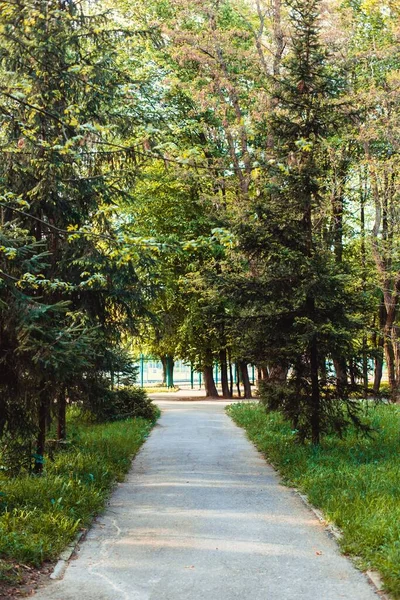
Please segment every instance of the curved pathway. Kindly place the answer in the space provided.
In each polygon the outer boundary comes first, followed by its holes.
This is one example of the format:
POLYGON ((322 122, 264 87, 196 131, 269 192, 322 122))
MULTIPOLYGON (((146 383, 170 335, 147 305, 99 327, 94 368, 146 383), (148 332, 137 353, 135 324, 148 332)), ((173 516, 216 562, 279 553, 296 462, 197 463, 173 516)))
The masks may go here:
POLYGON ((177 402, 168 395, 158 402, 163 411, 162 417, 135 460, 126 481, 118 486, 105 513, 98 519, 61 581, 51 583, 37 593, 36 600, 227 600, 377 600, 377 595, 367 581, 339 551, 320 523, 295 494, 281 485, 274 471, 224 412, 225 401, 177 402))

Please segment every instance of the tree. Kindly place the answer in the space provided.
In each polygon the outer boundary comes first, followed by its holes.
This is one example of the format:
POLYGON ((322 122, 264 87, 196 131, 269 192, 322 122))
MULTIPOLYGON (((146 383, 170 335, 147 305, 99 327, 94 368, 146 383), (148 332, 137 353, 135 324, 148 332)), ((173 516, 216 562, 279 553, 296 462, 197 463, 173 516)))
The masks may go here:
MULTIPOLYGON (((345 390, 341 390, 341 397, 332 394, 326 380, 325 357, 345 352, 354 326, 350 317, 349 295, 346 290, 346 272, 325 244, 318 225, 323 206, 323 191, 321 183, 327 178, 327 168, 324 159, 325 143, 339 123, 333 109, 338 87, 319 38, 318 14, 319 2, 291 2, 292 40, 291 52, 282 64, 281 75, 275 86, 274 110, 268 121, 274 144, 269 149, 269 168, 263 193, 254 200, 246 224, 240 227, 242 250, 258 264, 247 288, 249 301, 242 297, 241 303, 250 312, 246 317, 258 319, 263 325, 270 349, 283 370, 290 366, 293 373, 287 385, 271 384, 267 390, 273 406, 281 406, 290 417, 302 438, 310 437, 314 444, 318 444, 322 433, 332 427, 340 432, 346 422, 340 403, 346 399, 345 390), (256 292, 263 295, 263 315, 256 315, 253 298, 256 292)), ((352 403, 347 403, 349 421, 357 421, 356 408, 352 403)))
MULTIPOLYGON (((123 240, 119 239, 110 208, 121 196, 137 165, 133 135, 125 133, 132 120, 127 94, 133 94, 131 64, 127 65, 125 50, 132 33, 111 24, 106 13, 84 14, 81 4, 22 0, 3 7, 0 52, 2 63, 0 86, 2 117, 1 211, 2 259, 2 276, 0 328, 2 387, 6 400, 6 415, 1 418, 3 428, 18 430, 18 414, 24 414, 23 422, 36 434, 36 470, 41 471, 46 430, 53 405, 58 403, 59 433, 65 436, 65 394, 67 389, 82 384, 84 372, 94 367, 108 346, 118 343, 122 327, 133 324, 133 310, 138 308, 142 294, 132 258, 127 259, 123 240)), ((144 274, 146 257, 139 261, 144 274)), ((144 37, 152 32, 139 32, 144 37)))

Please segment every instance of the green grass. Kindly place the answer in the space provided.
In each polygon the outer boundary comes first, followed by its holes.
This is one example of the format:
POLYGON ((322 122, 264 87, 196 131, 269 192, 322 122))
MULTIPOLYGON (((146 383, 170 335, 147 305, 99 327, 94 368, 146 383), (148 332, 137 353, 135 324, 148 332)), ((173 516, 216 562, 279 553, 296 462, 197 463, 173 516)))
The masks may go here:
POLYGON ((159 385, 159 386, 146 387, 144 388, 147 394, 152 393, 175 393, 181 389, 177 386, 175 386, 171 388, 166 388, 168 387, 164 386, 159 385))
POLYGON ((152 422, 140 418, 99 425, 71 425, 73 440, 67 448, 56 453, 53 460, 47 459, 43 476, 26 475, 10 478, 0 474, 0 560, 0 580, 6 581, 13 573, 12 562, 38 566, 47 560, 54 560, 68 543, 72 541, 80 529, 87 527, 97 512, 101 511, 114 483, 121 480, 129 469, 132 459, 149 433, 152 422))
POLYGON ((309 445, 302 446, 297 443, 290 426, 279 413, 267 413, 262 405, 239 403, 227 407, 227 411, 236 423, 245 429, 249 438, 256 446, 281 473, 285 482, 305 492, 313 505, 322 509, 327 519, 341 528, 344 534, 341 543, 342 550, 350 555, 359 557, 358 562, 361 568, 378 570, 382 575, 386 590, 396 598, 400 598, 400 406, 390 405, 369 405, 367 419, 376 431, 372 438, 361 437, 351 430, 342 441, 334 436, 326 438, 320 448, 316 450, 309 445))

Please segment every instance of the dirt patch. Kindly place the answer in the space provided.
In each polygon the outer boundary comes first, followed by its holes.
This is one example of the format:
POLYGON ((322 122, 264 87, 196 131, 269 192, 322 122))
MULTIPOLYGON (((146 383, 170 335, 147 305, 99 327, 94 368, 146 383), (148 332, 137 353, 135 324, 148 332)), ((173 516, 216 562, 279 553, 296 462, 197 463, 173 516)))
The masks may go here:
POLYGON ((54 563, 45 563, 42 567, 36 568, 18 564, 10 565, 11 569, 10 578, 13 582, 0 581, 0 598, 3 600, 19 600, 19 599, 33 596, 38 587, 46 582, 54 567, 54 563))

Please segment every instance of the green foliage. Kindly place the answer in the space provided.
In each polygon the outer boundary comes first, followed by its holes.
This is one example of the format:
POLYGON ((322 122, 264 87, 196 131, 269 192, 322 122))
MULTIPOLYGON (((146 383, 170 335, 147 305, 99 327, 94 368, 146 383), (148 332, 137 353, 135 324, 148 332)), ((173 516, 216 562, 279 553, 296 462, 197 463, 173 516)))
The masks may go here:
POLYGON ((127 387, 119 389, 110 389, 108 385, 103 381, 99 381, 93 384, 89 387, 87 398, 83 400, 83 410, 90 412, 87 416, 97 422, 103 422, 121 420, 133 417, 141 417, 154 422, 158 415, 157 408, 152 403, 143 389, 138 387, 127 387))
MULTIPOLYGON (((6 6, 1 14, 0 57, 1 150, 0 183, 0 432, 37 437, 36 468, 40 470, 47 424, 54 410, 61 424, 59 434, 63 436, 63 413, 67 399, 75 399, 86 391, 89 381, 103 376, 104 365, 112 354, 116 355, 123 333, 137 331, 136 317, 143 308, 143 294, 138 272, 147 276, 148 256, 144 250, 140 254, 131 247, 138 241, 129 240, 129 250, 116 218, 116 204, 127 192, 127 187, 133 178, 136 162, 135 147, 143 134, 132 127, 130 110, 140 95, 140 77, 135 70, 141 62, 134 59, 135 51, 158 36, 154 30, 140 30, 135 36, 129 28, 112 28, 111 14, 102 7, 85 7, 52 0, 45 6, 37 0, 6 6)), ((131 384, 134 380, 134 372, 122 374, 125 383, 131 384)))
MULTIPOLYGON (((138 418, 100 425, 71 424, 73 435, 72 441, 50 458, 46 454, 44 471, 41 477, 26 475, 10 478, 0 472, 0 553, 3 558, 38 566, 45 560, 54 560, 67 544, 72 541, 79 530, 88 526, 96 513, 100 511, 114 483, 121 480, 130 467, 131 460, 151 430, 152 421, 138 418)), ((2 574, 7 577, 7 570, 2 574)))
POLYGON ((339 439, 336 435, 328 436, 317 450, 308 444, 297 444, 295 432, 287 421, 278 412, 267 412, 261 404, 232 404, 227 410, 238 425, 242 426, 256 446, 279 471, 287 483, 307 494, 311 503, 323 510, 327 519, 341 528, 343 532, 343 538, 340 543, 343 551, 357 557, 363 569, 368 568, 379 570, 383 577, 386 589, 396 598, 400 598, 400 576, 398 568, 400 557, 399 539, 400 535, 400 506, 398 500, 398 473, 400 465, 400 441, 398 433, 400 424, 400 410, 398 406, 363 404, 364 417, 374 431, 374 435, 360 438, 357 429, 350 429, 344 439, 339 439))
MULTIPOLYGON (((260 402, 270 411, 280 411, 289 420, 298 440, 303 443, 308 439, 312 439, 311 423, 312 419, 312 410, 309 399, 312 392, 310 382, 304 377, 299 380, 300 376, 296 375, 288 377, 287 381, 279 383, 275 382, 261 381, 259 385, 259 394, 260 402)), ((355 398, 347 397, 339 401, 334 378, 325 380, 324 385, 320 385, 320 431, 321 435, 335 434, 339 437, 343 437, 346 429, 352 426, 357 428, 360 433, 370 434, 370 428, 363 416, 362 406, 359 401, 360 391, 355 398)))

